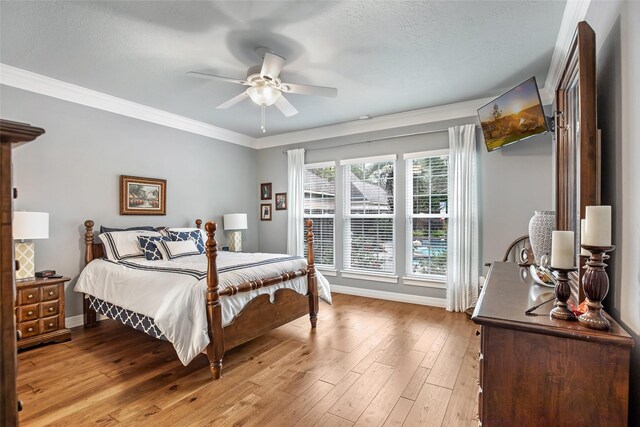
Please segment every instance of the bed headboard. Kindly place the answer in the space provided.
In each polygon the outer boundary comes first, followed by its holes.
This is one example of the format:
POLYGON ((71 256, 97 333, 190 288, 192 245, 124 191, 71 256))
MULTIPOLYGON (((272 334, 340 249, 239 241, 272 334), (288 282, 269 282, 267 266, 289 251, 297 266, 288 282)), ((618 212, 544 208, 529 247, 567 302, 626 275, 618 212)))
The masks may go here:
MULTIPOLYGON (((93 241, 95 234, 93 230, 94 224, 95 224, 93 220, 86 220, 84 223, 85 229, 85 233, 84 237, 85 243, 85 264, 87 264, 95 259, 99 259, 104 257, 104 249, 102 243, 93 241)), ((196 228, 200 229, 202 224, 202 219, 196 219, 195 222, 196 228)))

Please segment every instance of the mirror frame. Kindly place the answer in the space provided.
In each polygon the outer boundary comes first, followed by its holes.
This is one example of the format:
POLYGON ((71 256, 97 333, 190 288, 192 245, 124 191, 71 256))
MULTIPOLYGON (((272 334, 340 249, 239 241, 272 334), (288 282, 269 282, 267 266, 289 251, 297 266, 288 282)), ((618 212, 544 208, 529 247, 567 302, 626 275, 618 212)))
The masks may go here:
MULTIPOLYGON (((555 90, 555 107, 556 125, 555 129, 556 151, 556 229, 576 231, 576 242, 580 241, 580 220, 585 217, 586 206, 600 205, 601 155, 597 125, 595 35, 591 27, 584 21, 579 23, 566 58, 560 80, 555 90)), ((576 257, 579 271, 571 276, 572 294, 577 302, 584 301, 584 292, 582 286, 582 279, 586 257, 579 257, 580 248, 576 243, 576 257)))

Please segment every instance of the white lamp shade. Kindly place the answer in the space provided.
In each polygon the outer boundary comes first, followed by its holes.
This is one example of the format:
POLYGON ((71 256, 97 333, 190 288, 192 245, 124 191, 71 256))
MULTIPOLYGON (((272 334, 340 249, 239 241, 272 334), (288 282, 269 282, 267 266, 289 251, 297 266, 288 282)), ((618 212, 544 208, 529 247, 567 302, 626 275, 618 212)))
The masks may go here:
POLYGON ((242 213, 237 213, 233 214, 224 214, 224 230, 243 230, 247 229, 247 215, 242 213))
POLYGON ((14 240, 49 239, 49 214, 41 212, 29 212, 20 211, 14 212, 13 223, 13 236, 14 240))

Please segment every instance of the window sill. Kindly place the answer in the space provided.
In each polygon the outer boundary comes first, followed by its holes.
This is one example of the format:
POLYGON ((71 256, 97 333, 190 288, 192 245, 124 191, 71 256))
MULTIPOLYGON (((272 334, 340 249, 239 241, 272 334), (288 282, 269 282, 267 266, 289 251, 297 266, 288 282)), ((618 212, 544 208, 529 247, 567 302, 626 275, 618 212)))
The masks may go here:
POLYGON ((340 273, 342 278, 348 278, 352 279, 374 281, 387 283, 391 283, 398 284, 398 276, 383 274, 367 273, 363 272, 349 271, 342 270, 340 273))
POLYGON ((436 278, 429 278, 407 277, 403 277, 403 284, 405 285, 425 287, 443 289, 447 288, 446 280, 444 279, 441 280, 436 278))
POLYGON ((337 275, 337 270, 329 268, 325 268, 320 266, 316 266, 316 270, 320 272, 325 276, 336 277, 337 275))

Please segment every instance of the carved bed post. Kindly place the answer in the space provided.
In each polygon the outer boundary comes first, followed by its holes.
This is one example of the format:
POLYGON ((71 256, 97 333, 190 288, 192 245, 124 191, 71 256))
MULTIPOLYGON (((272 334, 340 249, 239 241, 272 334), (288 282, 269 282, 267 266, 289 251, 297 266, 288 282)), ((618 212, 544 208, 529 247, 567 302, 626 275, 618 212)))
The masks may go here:
POLYGON ((201 219, 197 219, 195 220, 196 228, 200 229, 201 227, 202 221, 201 219))
POLYGON ((308 271, 307 276, 309 295, 309 315, 312 328, 316 328, 319 305, 318 293, 314 261, 313 240, 314 236, 313 231, 313 221, 309 219, 306 221, 307 231, 307 257, 308 271))
MULTIPOLYGON (((86 220, 84 223, 85 229, 85 243, 86 247, 85 254, 85 264, 89 264, 94 258, 93 243, 94 245, 94 233, 93 231, 94 221, 90 220, 86 220)), ((89 298, 87 294, 83 294, 84 327, 97 326, 96 312, 89 306, 89 298)))
POLYGON ((224 354, 224 336, 222 324, 222 313, 218 283, 218 275, 216 262, 217 254, 217 243, 215 239, 216 222, 206 222, 205 229, 207 233, 206 254, 208 262, 207 279, 207 303, 208 333, 210 342, 207 348, 207 354, 210 364, 210 369, 215 380, 221 378, 222 361, 224 354))

